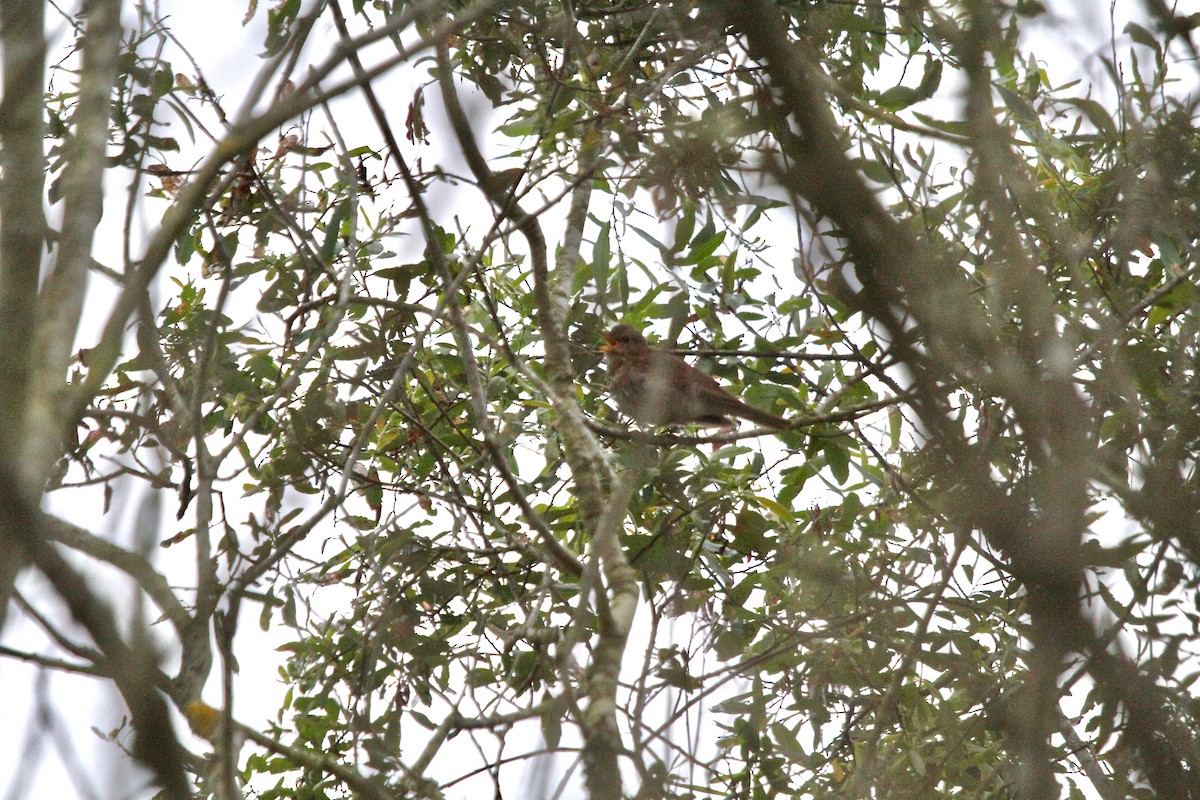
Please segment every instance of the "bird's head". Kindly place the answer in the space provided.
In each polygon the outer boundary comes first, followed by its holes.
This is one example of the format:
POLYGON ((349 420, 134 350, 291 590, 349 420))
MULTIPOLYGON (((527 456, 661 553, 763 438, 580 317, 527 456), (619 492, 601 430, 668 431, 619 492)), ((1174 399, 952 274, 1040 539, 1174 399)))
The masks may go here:
POLYGON ((618 324, 604 334, 605 344, 600 347, 600 351, 606 353, 623 350, 630 350, 648 346, 647 341, 640 331, 628 324, 618 324))

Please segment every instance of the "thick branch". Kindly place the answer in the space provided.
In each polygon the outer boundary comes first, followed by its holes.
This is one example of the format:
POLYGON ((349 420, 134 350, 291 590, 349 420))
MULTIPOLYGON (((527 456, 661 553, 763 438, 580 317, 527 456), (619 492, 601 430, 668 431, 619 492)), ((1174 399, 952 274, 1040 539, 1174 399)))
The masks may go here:
POLYGON ((93 592, 82 577, 47 540, 41 515, 21 494, 14 479, 0 467, 0 530, 19 545, 30 562, 40 570, 66 604, 74 618, 86 629, 112 669, 112 678, 127 706, 137 735, 133 751, 135 756, 154 772, 163 787, 165 797, 181 800, 190 796, 190 789, 183 767, 183 751, 175 735, 165 699, 158 689, 159 676, 148 634, 135 625, 135 642, 131 645, 124 640, 111 608, 93 592))
MULTIPOLYGON (((510 216, 528 243, 534 286, 538 324, 543 340, 546 370, 552 390, 550 399, 558 415, 557 422, 566 457, 572 473, 583 519, 588 530, 593 528, 605 505, 601 477, 605 472, 606 459, 594 436, 588 430, 573 391, 575 376, 566 329, 565 305, 556 298, 556 281, 550 274, 546 240, 536 217, 529 214, 495 180, 478 146, 454 85, 448 50, 444 40, 437 44, 438 78, 447 113, 461 148, 479 185, 486 191, 491 202, 510 216)), ((590 192, 590 182, 584 179, 575 188, 572 209, 577 216, 577 205, 586 210, 586 199, 590 192)), ((559 268, 575 268, 573 259, 568 266, 560 262, 559 268)), ((591 168, 581 163, 584 175, 590 174, 591 168)))
MULTIPOLYGON (((44 15, 45 3, 40 0, 15 0, 0 4, 0 51, 3 61, 3 95, 0 101, 0 238, 0 376, 0 463, 17 476, 20 463, 32 349, 32 338, 41 259, 47 232, 43 210, 45 159, 43 151, 44 121, 42 89, 45 64, 44 15)), ((0 531, 0 626, 2 630, 14 578, 20 567, 21 551, 0 531)), ((21 480, 22 491, 29 498, 32 483, 21 480)))
MULTIPOLYGON (((506 484, 513 493, 527 521, 535 529, 555 564, 569 573, 579 575, 581 568, 575 556, 561 544, 528 500, 502 449, 488 411, 486 394, 456 290, 451 288, 459 284, 461 279, 451 275, 447 261, 437 238, 433 220, 423 199, 422 192, 406 162, 388 124, 381 104, 376 97, 357 54, 352 53, 349 59, 356 76, 360 78, 373 116, 387 143, 392 157, 399 167, 425 234, 428 256, 434 263, 446 287, 442 299, 448 311, 456 341, 464 360, 473 412, 481 433, 484 447, 506 484)), ((350 38, 340 6, 335 1, 330 7, 340 34, 344 41, 350 38)), ((439 52, 445 44, 438 43, 439 52)))
POLYGON ((161 610, 177 631, 182 634, 191 622, 189 614, 172 590, 164 577, 142 556, 64 521, 54 518, 45 518, 45 534, 52 540, 111 565, 128 574, 161 610))
MULTIPOLYGON (((746 36, 751 54, 765 63, 780 102, 778 126, 781 143, 792 160, 786 179, 842 232, 864 288, 855 296, 864 312, 887 328, 893 354, 909 368, 916 388, 915 408, 953 473, 950 502, 963 529, 978 529, 1012 563, 1012 573, 1027 589, 1036 638, 1031 663, 1036 684, 1030 716, 1039 719, 1054 693, 1063 651, 1086 649, 1089 637, 1080 606, 1078 546, 1086 501, 1087 440, 1078 422, 1087 412, 1064 372, 1070 352, 1046 318, 1044 296, 1029 293, 1032 284, 1024 274, 1017 302, 1028 329, 1023 333, 1038 344, 1031 356, 1005 348, 980 309, 975 307, 952 258, 919 247, 913 236, 884 210, 843 150, 836 123, 813 72, 817 69, 790 38, 778 8, 766 0, 729 0, 722 5, 728 20, 746 36), (1040 449, 1034 483, 1036 507, 993 482, 987 449, 972 442, 947 413, 946 393, 959 383, 958 375, 968 375, 1011 400, 1031 438, 1030 450, 1040 449), (915 330, 923 335, 919 347, 914 339, 915 330)), ((1151 782, 1166 797, 1189 780, 1185 766, 1158 747, 1148 726, 1133 728, 1133 743, 1156 768, 1148 772, 1151 782)), ((1024 788, 1034 796, 1049 796, 1055 786, 1048 762, 1046 721, 1038 720, 1030 728, 1037 740, 1016 742, 1026 761, 1024 788)), ((1151 718, 1147 699, 1124 699, 1151 718)), ((991 114, 990 103, 982 96, 974 100, 980 114, 991 114)), ((984 17, 988 12, 978 4, 975 13, 984 17)), ((1096 675, 1107 683, 1114 676, 1096 675)))
POLYGON ((102 213, 103 185, 112 91, 117 69, 121 30, 119 0, 97 0, 87 5, 87 28, 83 40, 83 54, 78 104, 72 118, 72 133, 65 144, 67 163, 60 182, 64 200, 63 221, 54 271, 46 280, 39 299, 33 351, 35 367, 30 377, 30 395, 26 421, 23 460, 33 475, 44 476, 61 453, 63 441, 74 419, 63 419, 70 402, 66 377, 86 294, 93 238, 102 213))
MULTIPOLYGON (((583 714, 582 726, 585 740, 582 754, 589 797, 593 800, 619 800, 622 796, 618 759, 623 751, 616 713, 616 695, 620 670, 639 599, 637 578, 621 544, 620 535, 631 497, 641 481, 642 466, 638 464, 631 467, 622 475, 594 532, 592 544, 600 563, 608 593, 607 602, 598 602, 600 625, 587 685, 588 704, 583 714)), ((597 593, 603 592, 604 586, 597 586, 597 593)))

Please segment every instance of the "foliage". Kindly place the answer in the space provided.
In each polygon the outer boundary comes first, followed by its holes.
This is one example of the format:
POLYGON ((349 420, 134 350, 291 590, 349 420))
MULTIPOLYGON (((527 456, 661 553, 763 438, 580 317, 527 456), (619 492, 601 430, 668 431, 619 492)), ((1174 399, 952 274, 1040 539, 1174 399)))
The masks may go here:
MULTIPOLYGON (((263 34, 261 78, 235 99, 210 84, 205 51, 156 4, 142 4, 106 66, 98 1, 79 17, 77 50, 49 70, 43 191, 65 217, 47 268, 65 269, 74 176, 90 158, 133 188, 105 197, 105 223, 86 263, 119 287, 100 336, 67 363, 30 362, 65 388, 49 407, 59 434, 52 468, 19 472, 23 418, 3 419, 6 497, 38 524, 0 517, 8 540, 70 601, 70 569, 53 558, 68 549, 117 568, 157 610, 116 636, 104 628, 101 598, 83 592, 71 609, 96 645, 5 651, 45 667, 117 678, 126 659, 142 683, 118 680, 141 744, 131 747, 172 797, 185 795, 173 773, 219 798, 437 797, 527 785, 551 797, 560 778, 591 797, 1195 797, 1200 778, 1196 700, 1200 533, 1195 472, 1198 323, 1193 283, 1200 163, 1192 71, 1195 22, 1152 3, 1089 57, 1105 71, 1089 85, 1038 46, 1069 34, 1040 3, 650 2, 285 2, 244 10, 263 34), (629 322, 689 354, 747 401, 795 421, 786 432, 630 431, 606 400, 599 343, 613 321, 629 322), (50 508, 103 486, 101 503, 173 501, 177 517, 131 548, 34 511, 44 482, 50 508), (146 746, 160 689, 213 747, 207 762, 146 746), (272 722, 233 718, 240 672, 278 668, 287 694, 272 722), (253 626, 290 632, 273 665, 254 652, 253 626), (142 626, 162 612, 164 660, 153 665, 142 626), (194 564, 183 574, 151 566, 158 545, 194 564), (111 106, 105 121, 84 105, 95 80, 111 106), (138 217, 162 218, 145 236, 138 217)), ((65 627, 17 582, 20 614, 65 627)), ((0 240, 0 266, 10 284, 19 249, 0 240)), ((3 363, 35 358, 13 344, 3 363)), ((2 193, 27 190, 7 171, 2 193)), ((4 145, 28 133, 3 125, 4 145)), ((36 302, 54 309, 49 282, 36 302)))

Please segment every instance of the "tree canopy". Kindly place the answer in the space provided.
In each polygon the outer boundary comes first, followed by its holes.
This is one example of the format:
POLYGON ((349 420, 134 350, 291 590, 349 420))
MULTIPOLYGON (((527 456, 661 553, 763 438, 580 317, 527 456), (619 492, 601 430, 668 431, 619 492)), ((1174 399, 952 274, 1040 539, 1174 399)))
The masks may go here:
MULTIPOLYGON (((0 544, 4 669, 87 676, 119 691, 127 714, 104 733, 112 760, 135 759, 146 771, 144 796, 241 798, 637 797, 1200 798, 1200 475, 1200 326, 1195 287, 1200 188, 1196 31, 1200 18, 1165 3, 786 0, 522 0, 291 0, 213 7, 210 30, 178 25, 179 4, 87 0, 78 8, 18 0, 0 4, 0 544), (682 355, 750 404, 788 418, 788 429, 640 428, 621 416, 605 390, 602 333, 622 321, 682 355), (279 676, 282 704, 258 720, 240 717, 247 672, 279 676), (256 627, 286 643, 264 654, 256 627)), ((68 701, 45 701, 75 736, 89 735, 68 701)), ((103 791, 101 778, 74 774, 81 797, 103 791)))

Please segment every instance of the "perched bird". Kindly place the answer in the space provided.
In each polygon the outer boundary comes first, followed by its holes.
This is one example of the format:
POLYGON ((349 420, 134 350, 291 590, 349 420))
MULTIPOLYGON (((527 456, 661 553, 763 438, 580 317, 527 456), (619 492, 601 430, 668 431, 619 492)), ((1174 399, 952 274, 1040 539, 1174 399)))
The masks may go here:
POLYGON ((650 426, 692 424, 734 427, 733 416, 774 428, 786 428, 790 424, 782 418, 747 405, 723 389, 712 377, 669 353, 651 347, 641 332, 628 324, 618 324, 605 334, 606 344, 599 349, 606 354, 608 389, 622 412, 639 423, 650 426))

